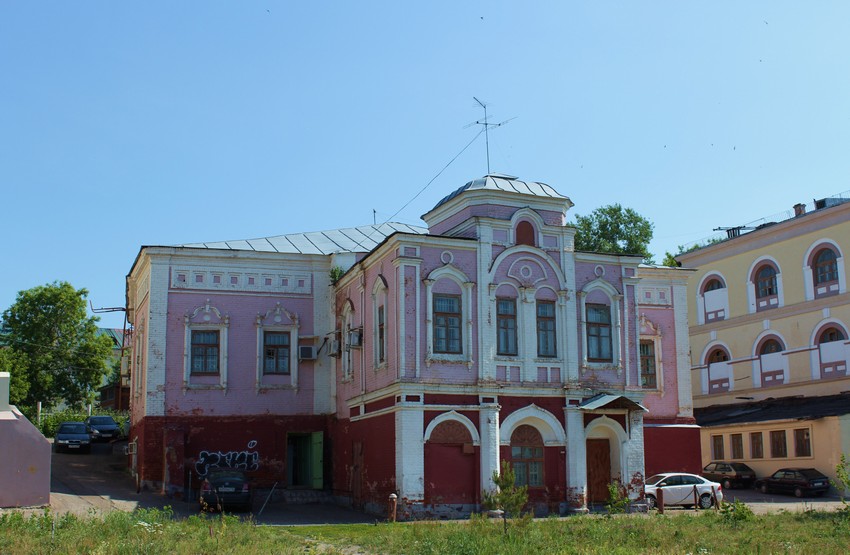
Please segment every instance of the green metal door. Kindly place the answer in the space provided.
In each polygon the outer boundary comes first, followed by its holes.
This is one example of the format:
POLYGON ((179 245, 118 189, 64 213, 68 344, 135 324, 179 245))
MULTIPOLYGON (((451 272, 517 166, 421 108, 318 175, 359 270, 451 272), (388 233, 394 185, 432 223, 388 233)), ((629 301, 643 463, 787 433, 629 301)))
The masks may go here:
POLYGON ((311 447, 310 451, 311 457, 311 467, 312 489, 323 489, 323 432, 312 432, 311 447))

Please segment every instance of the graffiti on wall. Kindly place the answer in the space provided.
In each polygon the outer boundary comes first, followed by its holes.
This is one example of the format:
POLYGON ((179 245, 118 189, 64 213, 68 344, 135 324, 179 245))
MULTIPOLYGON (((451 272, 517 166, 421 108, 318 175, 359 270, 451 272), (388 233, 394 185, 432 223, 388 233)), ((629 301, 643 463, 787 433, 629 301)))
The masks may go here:
POLYGON ((242 451, 210 451, 204 450, 200 452, 195 467, 197 474, 202 477, 207 475, 210 468, 229 468, 250 471, 259 469, 259 455, 258 451, 254 450, 257 445, 257 440, 250 440, 247 445, 247 449, 242 451))

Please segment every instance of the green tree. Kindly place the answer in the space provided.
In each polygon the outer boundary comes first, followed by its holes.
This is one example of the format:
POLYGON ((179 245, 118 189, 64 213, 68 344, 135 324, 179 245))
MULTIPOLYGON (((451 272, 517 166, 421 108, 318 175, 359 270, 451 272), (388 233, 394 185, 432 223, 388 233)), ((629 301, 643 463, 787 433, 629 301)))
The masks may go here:
POLYGON ((676 259, 674 255, 667 251, 663 260, 662 263, 663 266, 674 267, 679 267, 680 265, 676 259))
POLYGON ((18 402, 31 407, 39 401, 49 408, 64 400, 69 406, 79 406, 92 401, 95 388, 99 386, 107 369, 106 363, 111 351, 112 343, 108 336, 97 334, 97 317, 88 317, 86 310, 87 289, 76 290, 67 282, 56 282, 19 292, 14 304, 2 313, 6 332, 4 340, 15 356, 23 358, 27 387, 25 394, 18 402))
POLYGON ((643 256, 645 262, 652 263, 652 254, 647 250, 653 235, 653 224, 648 220, 630 208, 624 208, 619 204, 613 204, 595 209, 589 216, 576 215, 576 229, 575 246, 576 250, 617 254, 633 254, 643 256))
POLYGON ((497 489, 491 492, 484 492, 484 505, 486 509, 502 511, 505 532, 507 532, 507 518, 520 516, 522 510, 528 500, 527 486, 516 486, 515 474, 507 460, 501 460, 501 472, 494 471, 492 477, 497 489))
POLYGON ((10 372, 10 398, 9 400, 12 405, 17 405, 22 403, 26 397, 29 389, 29 383, 27 377, 27 362, 25 356, 18 352, 8 348, 0 348, 0 372, 10 372))

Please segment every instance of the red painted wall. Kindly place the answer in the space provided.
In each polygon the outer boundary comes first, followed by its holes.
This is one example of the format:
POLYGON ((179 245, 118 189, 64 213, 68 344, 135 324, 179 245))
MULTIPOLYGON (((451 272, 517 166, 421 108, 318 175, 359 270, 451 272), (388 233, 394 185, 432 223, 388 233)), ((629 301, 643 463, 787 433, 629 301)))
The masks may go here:
POLYGON ((428 442, 425 446, 425 504, 478 504, 480 497, 480 489, 479 468, 480 452, 477 446, 469 453, 463 453, 463 444, 437 444, 428 442))
MULTIPOLYGON (((191 482, 193 489, 209 466, 246 466, 256 487, 269 487, 277 481, 279 487, 286 487, 287 433, 300 433, 323 432, 326 444, 328 440, 328 419, 324 416, 302 416, 288 417, 259 416, 255 417, 146 417, 132 427, 130 439, 138 438, 138 456, 137 468, 142 482, 157 489, 166 481, 170 492, 180 492, 191 482), (165 476, 166 465, 169 472, 165 476)), ((325 484, 329 484, 329 471, 325 471, 325 484)))
POLYGON ((386 505, 389 494, 396 492, 395 471, 395 418, 393 414, 388 414, 353 422, 346 420, 337 420, 332 428, 333 440, 333 490, 335 495, 352 498, 355 506, 360 507, 370 504, 386 505), (355 443, 362 444, 362 464, 356 465, 354 450, 355 443), (355 499, 354 484, 355 480, 360 480, 360 499, 355 499))
POLYGON ((699 427, 674 427, 644 427, 645 468, 647 477, 663 472, 685 472, 699 474, 702 469, 700 436, 699 427))

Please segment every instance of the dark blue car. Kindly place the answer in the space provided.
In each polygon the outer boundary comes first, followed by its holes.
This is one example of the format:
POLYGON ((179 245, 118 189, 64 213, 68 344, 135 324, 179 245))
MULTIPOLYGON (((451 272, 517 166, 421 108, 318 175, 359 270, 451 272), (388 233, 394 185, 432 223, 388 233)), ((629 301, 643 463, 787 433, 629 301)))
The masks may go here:
POLYGON ((84 422, 87 427, 93 441, 110 441, 120 439, 122 434, 121 428, 112 416, 89 416, 84 422))
POLYGON ((64 451, 90 452, 91 446, 91 440, 85 423, 81 422, 64 422, 60 424, 54 439, 54 447, 57 452, 64 451))

